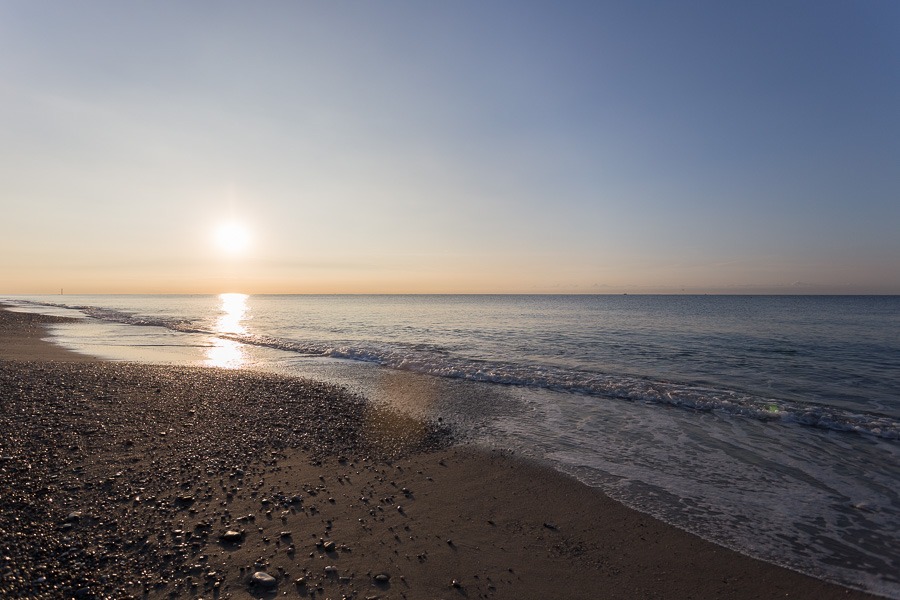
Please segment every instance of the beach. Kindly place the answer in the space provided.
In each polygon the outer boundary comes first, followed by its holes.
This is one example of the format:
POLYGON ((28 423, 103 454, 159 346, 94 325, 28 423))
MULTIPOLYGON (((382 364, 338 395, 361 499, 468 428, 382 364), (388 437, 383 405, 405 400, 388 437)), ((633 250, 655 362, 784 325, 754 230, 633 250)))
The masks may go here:
POLYGON ((626 507, 557 471, 503 452, 486 450, 459 443, 451 427, 402 415, 330 384, 251 371, 129 364, 95 360, 42 341, 45 325, 60 318, 0 310, 0 591, 2 598, 273 598, 278 597, 351 598, 874 598, 866 593, 850 590, 727 550, 626 507))

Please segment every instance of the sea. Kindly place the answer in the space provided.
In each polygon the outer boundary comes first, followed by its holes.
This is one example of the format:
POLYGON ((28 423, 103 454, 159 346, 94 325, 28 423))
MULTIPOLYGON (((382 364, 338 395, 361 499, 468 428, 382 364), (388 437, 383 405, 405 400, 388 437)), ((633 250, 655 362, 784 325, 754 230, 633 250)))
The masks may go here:
POLYGON ((10 296, 0 300, 21 310, 76 317, 78 321, 51 326, 49 339, 67 348, 112 360, 254 369, 333 382, 400 411, 449 423, 468 442, 529 457, 575 477, 631 507, 739 552, 818 577, 900 600, 900 296, 406 295, 230 295, 10 296))

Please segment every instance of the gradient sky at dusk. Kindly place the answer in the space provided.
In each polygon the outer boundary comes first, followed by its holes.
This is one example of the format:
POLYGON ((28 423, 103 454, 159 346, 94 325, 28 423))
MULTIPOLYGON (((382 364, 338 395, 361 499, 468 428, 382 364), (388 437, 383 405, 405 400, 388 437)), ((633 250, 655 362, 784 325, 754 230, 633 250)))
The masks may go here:
POLYGON ((900 3, 895 0, 719 2, 57 2, 0 0, 0 293, 221 292, 630 292, 900 293, 900 3), (225 254, 212 242, 215 227, 233 219, 250 229, 251 244, 244 254, 225 254))

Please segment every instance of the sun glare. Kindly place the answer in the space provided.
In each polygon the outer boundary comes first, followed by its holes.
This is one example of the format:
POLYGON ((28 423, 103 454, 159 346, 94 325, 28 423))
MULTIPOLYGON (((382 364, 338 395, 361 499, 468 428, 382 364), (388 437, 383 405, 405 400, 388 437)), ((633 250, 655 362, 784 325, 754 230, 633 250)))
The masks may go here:
POLYGON ((220 225, 215 231, 215 241, 218 248, 228 254, 234 255, 242 253, 248 248, 250 241, 250 235, 248 230, 242 224, 235 222, 228 222, 220 225))

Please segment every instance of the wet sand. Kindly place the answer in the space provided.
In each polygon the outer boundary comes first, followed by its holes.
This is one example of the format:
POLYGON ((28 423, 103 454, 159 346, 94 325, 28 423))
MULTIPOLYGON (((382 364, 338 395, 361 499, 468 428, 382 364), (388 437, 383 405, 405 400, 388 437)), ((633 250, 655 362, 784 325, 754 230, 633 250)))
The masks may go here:
POLYGON ((512 598, 873 598, 729 551, 624 507, 595 490, 540 465, 456 444, 452 430, 386 411, 331 385, 252 372, 100 362, 42 343, 43 325, 57 319, 0 310, 0 563, 0 597, 19 598, 512 598))

